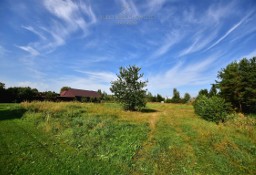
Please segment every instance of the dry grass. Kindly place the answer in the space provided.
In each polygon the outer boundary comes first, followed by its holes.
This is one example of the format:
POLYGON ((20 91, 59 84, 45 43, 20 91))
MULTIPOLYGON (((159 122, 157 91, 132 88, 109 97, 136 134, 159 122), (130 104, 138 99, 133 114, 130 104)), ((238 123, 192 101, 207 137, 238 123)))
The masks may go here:
MULTIPOLYGON (((77 114, 84 113, 95 116, 115 116, 119 122, 124 122, 138 124, 147 124, 150 130, 148 131, 147 138, 142 142, 141 146, 134 154, 132 158, 132 167, 128 174, 255 174, 256 170, 255 166, 256 162, 256 119, 251 117, 246 117, 242 114, 236 115, 226 123, 218 125, 204 120, 194 114, 193 105, 151 103, 147 104, 147 109, 143 112, 135 112, 123 111, 119 104, 111 103, 104 103, 100 104, 86 103, 73 103, 62 102, 58 103, 44 102, 21 103, 21 105, 27 109, 42 112, 50 116, 43 119, 47 122, 41 123, 41 127, 45 132, 49 133, 55 130, 62 130, 65 124, 58 121, 53 122, 54 114, 63 112, 72 116, 77 114)), ((99 130, 105 127, 106 123, 100 121, 93 129, 99 130)), ((65 130, 66 138, 73 133, 69 130, 65 130)), ((29 117, 41 117, 33 115, 29 117)))

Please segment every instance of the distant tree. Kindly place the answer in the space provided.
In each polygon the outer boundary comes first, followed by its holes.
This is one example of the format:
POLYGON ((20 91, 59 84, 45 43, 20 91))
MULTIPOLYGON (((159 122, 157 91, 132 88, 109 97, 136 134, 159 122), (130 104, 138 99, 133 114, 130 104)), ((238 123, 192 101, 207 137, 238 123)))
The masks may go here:
POLYGON ((189 93, 185 93, 184 95, 184 99, 183 97, 182 101, 184 103, 190 102, 188 101, 192 98, 191 97, 189 93))
POLYGON ((154 95, 153 97, 152 93, 148 92, 146 95, 146 101, 149 102, 155 102, 156 101, 154 95))
POLYGON ((208 90, 206 89, 201 89, 198 94, 198 96, 205 95, 207 98, 209 95, 208 90))
POLYGON ((120 67, 120 72, 118 76, 117 74, 117 80, 112 82, 111 83, 111 87, 110 89, 111 91, 117 99, 123 106, 125 110, 139 110, 144 107, 145 107, 146 103, 145 99, 146 95, 146 90, 144 89, 147 85, 147 81, 143 81, 140 79, 144 76, 138 72, 142 69, 136 66, 130 66, 126 68, 120 67))
POLYGON ((5 88, 5 84, 0 82, 0 102, 8 102, 7 99, 8 95, 6 89, 5 88))
POLYGON ((181 101, 180 95, 179 91, 175 88, 173 89, 173 93, 172 102, 175 103, 180 103, 181 101))
POLYGON ((156 98, 156 102, 159 102, 164 101, 164 98, 159 94, 157 94, 156 98))
POLYGON ((254 57, 250 59, 249 60, 245 58, 241 60, 238 62, 233 62, 220 71, 218 73, 218 81, 216 81, 217 85, 217 86, 220 90, 220 96, 224 98, 225 100, 229 102, 237 109, 241 112, 251 113, 251 112, 255 113, 256 111, 256 57, 254 57))
POLYGON ((42 91, 41 96, 43 99, 43 100, 50 101, 57 101, 57 97, 60 95, 52 91, 45 91, 47 92, 43 92, 42 91))
POLYGON ((40 94, 37 89, 33 89, 29 87, 11 87, 7 89, 8 97, 8 102, 16 102, 29 101, 38 100, 39 96, 40 96, 40 94))
POLYGON ((71 89, 71 87, 65 86, 63 86, 60 91, 60 93, 67 90, 71 89))
POLYGON ((1 82, 0 83, 0 89, 5 89, 5 84, 1 82))

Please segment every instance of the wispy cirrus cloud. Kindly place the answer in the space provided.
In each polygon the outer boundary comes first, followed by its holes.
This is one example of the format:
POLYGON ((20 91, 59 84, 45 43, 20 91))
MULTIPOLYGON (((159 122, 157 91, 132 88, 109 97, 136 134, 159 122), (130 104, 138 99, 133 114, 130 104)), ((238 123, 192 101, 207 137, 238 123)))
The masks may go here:
POLYGON ((35 49, 29 46, 16 46, 19 48, 25 51, 30 53, 32 56, 36 56, 40 54, 39 51, 38 51, 35 49))
POLYGON ((131 0, 121 0, 122 10, 120 14, 118 15, 123 16, 124 14, 127 18, 128 15, 133 16, 139 16, 140 14, 140 13, 137 7, 133 1, 131 0))
POLYGON ((184 36, 183 35, 183 34, 178 31, 174 31, 170 33, 166 36, 166 38, 161 42, 163 43, 159 43, 160 46, 154 51, 151 57, 152 58, 156 58, 162 56, 168 52, 169 52, 169 51, 175 44, 179 43, 184 36))
POLYGON ((205 74, 203 77, 202 75, 205 71, 209 70, 209 67, 213 67, 212 63, 219 57, 215 54, 195 63, 190 63, 190 64, 183 62, 179 62, 171 68, 166 71, 149 77, 149 90, 154 92, 158 90, 165 89, 177 88, 182 86, 184 85, 188 85, 193 86, 202 84, 211 83, 212 79, 211 74, 205 74))
POLYGON ((153 13, 159 11, 162 7, 163 5, 166 1, 167 0, 148 0, 146 3, 148 13, 153 13))
POLYGON ((221 37, 206 49, 207 50, 211 49, 212 48, 218 44, 227 37, 234 31, 241 26, 252 13, 250 13, 243 18, 237 23, 232 27, 221 37))
POLYGON ((91 80, 95 80, 95 82, 109 83, 114 80, 116 79, 116 75, 114 73, 110 72, 98 72, 88 71, 76 70, 76 72, 82 73, 87 75, 91 80))
POLYGON ((73 33, 78 32, 83 32, 82 38, 87 35, 91 25, 97 23, 97 19, 94 13, 90 4, 86 4, 81 1, 77 1, 66 0, 68 1, 57 0, 53 1, 49 0, 43 0, 43 8, 45 8, 47 12, 53 16, 45 23, 41 23, 38 25, 30 24, 32 25, 22 25, 22 28, 27 30, 38 36, 39 40, 35 42, 31 42, 26 45, 20 46, 18 47, 21 49, 28 52, 33 56, 37 56, 41 53, 47 53, 51 52, 59 46, 64 45, 66 41, 73 33))

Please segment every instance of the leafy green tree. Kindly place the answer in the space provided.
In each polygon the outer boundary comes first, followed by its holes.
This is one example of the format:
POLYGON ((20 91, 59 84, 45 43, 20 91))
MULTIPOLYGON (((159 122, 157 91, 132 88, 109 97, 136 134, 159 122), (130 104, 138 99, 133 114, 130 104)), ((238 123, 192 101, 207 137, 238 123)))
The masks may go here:
POLYGON ((57 97, 60 95, 52 91, 45 91, 47 92, 42 92, 41 95, 43 99, 43 100, 50 101, 57 101, 57 97))
POLYGON ((217 94, 217 89, 215 84, 212 84, 212 86, 210 90, 208 95, 210 96, 208 97, 216 96, 217 94))
POLYGON ((207 98, 209 95, 208 90, 206 89, 201 89, 198 94, 198 96, 205 95, 207 98))
POLYGON ((145 99, 146 95, 146 90, 144 89, 147 85, 147 81, 143 81, 140 79, 144 76, 138 72, 142 69, 136 66, 130 66, 126 68, 120 67, 120 72, 118 76, 117 74, 117 80, 112 82, 111 83, 111 87, 110 89, 111 91, 117 99, 123 106, 125 110, 139 110, 145 107, 146 103, 145 99))
POLYGON ((5 84, 1 82, 0 83, 0 89, 5 89, 5 84))
POLYGON ((5 84, 0 82, 0 102, 8 102, 7 99, 8 95, 6 89, 5 88, 5 84))
POLYGON ((172 102, 175 103, 180 103, 181 101, 180 95, 179 91, 175 88, 173 89, 173 93, 172 102))
POLYGON ((232 62, 231 64, 227 65, 227 67, 218 72, 218 77, 219 81, 216 81, 217 85, 217 86, 220 90, 220 96, 224 98, 228 102, 232 103, 233 107, 237 109, 241 112, 251 113, 252 112, 256 113, 256 57, 250 59, 249 60, 245 58, 243 59, 238 62, 232 62))
POLYGON ((189 93, 185 93, 184 95, 184 99, 183 97, 182 101, 184 103, 190 102, 188 101, 192 98, 191 97, 189 93))
POLYGON ((71 87, 65 86, 63 86, 60 91, 61 94, 64 90, 65 91, 71 89, 71 87))
POLYGON ((196 100, 194 104, 194 107, 195 113, 202 117, 204 119, 210 121, 217 122, 215 123, 223 122, 225 121, 230 111, 230 104, 226 103, 224 99, 218 96, 208 97, 204 95, 200 95, 196 100))
POLYGON ((146 95, 146 101, 149 102, 155 102, 156 100, 154 96, 153 97, 152 93, 148 92, 146 95))
POLYGON ((164 101, 164 98, 159 94, 157 94, 156 98, 156 102, 159 102, 164 101))

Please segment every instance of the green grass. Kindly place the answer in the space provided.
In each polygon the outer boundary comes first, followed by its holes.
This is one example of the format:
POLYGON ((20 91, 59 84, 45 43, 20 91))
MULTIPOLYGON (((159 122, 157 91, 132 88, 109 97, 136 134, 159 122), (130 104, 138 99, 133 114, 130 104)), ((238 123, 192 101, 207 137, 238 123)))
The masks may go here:
POLYGON ((205 121, 194 114, 193 107, 189 105, 184 105, 149 103, 146 110, 139 112, 125 112, 118 104, 110 103, 98 104, 34 102, 33 103, 13 104, 0 104, 0 174, 256 174, 256 116, 245 117, 241 115, 223 124, 216 125, 215 123, 205 121))

